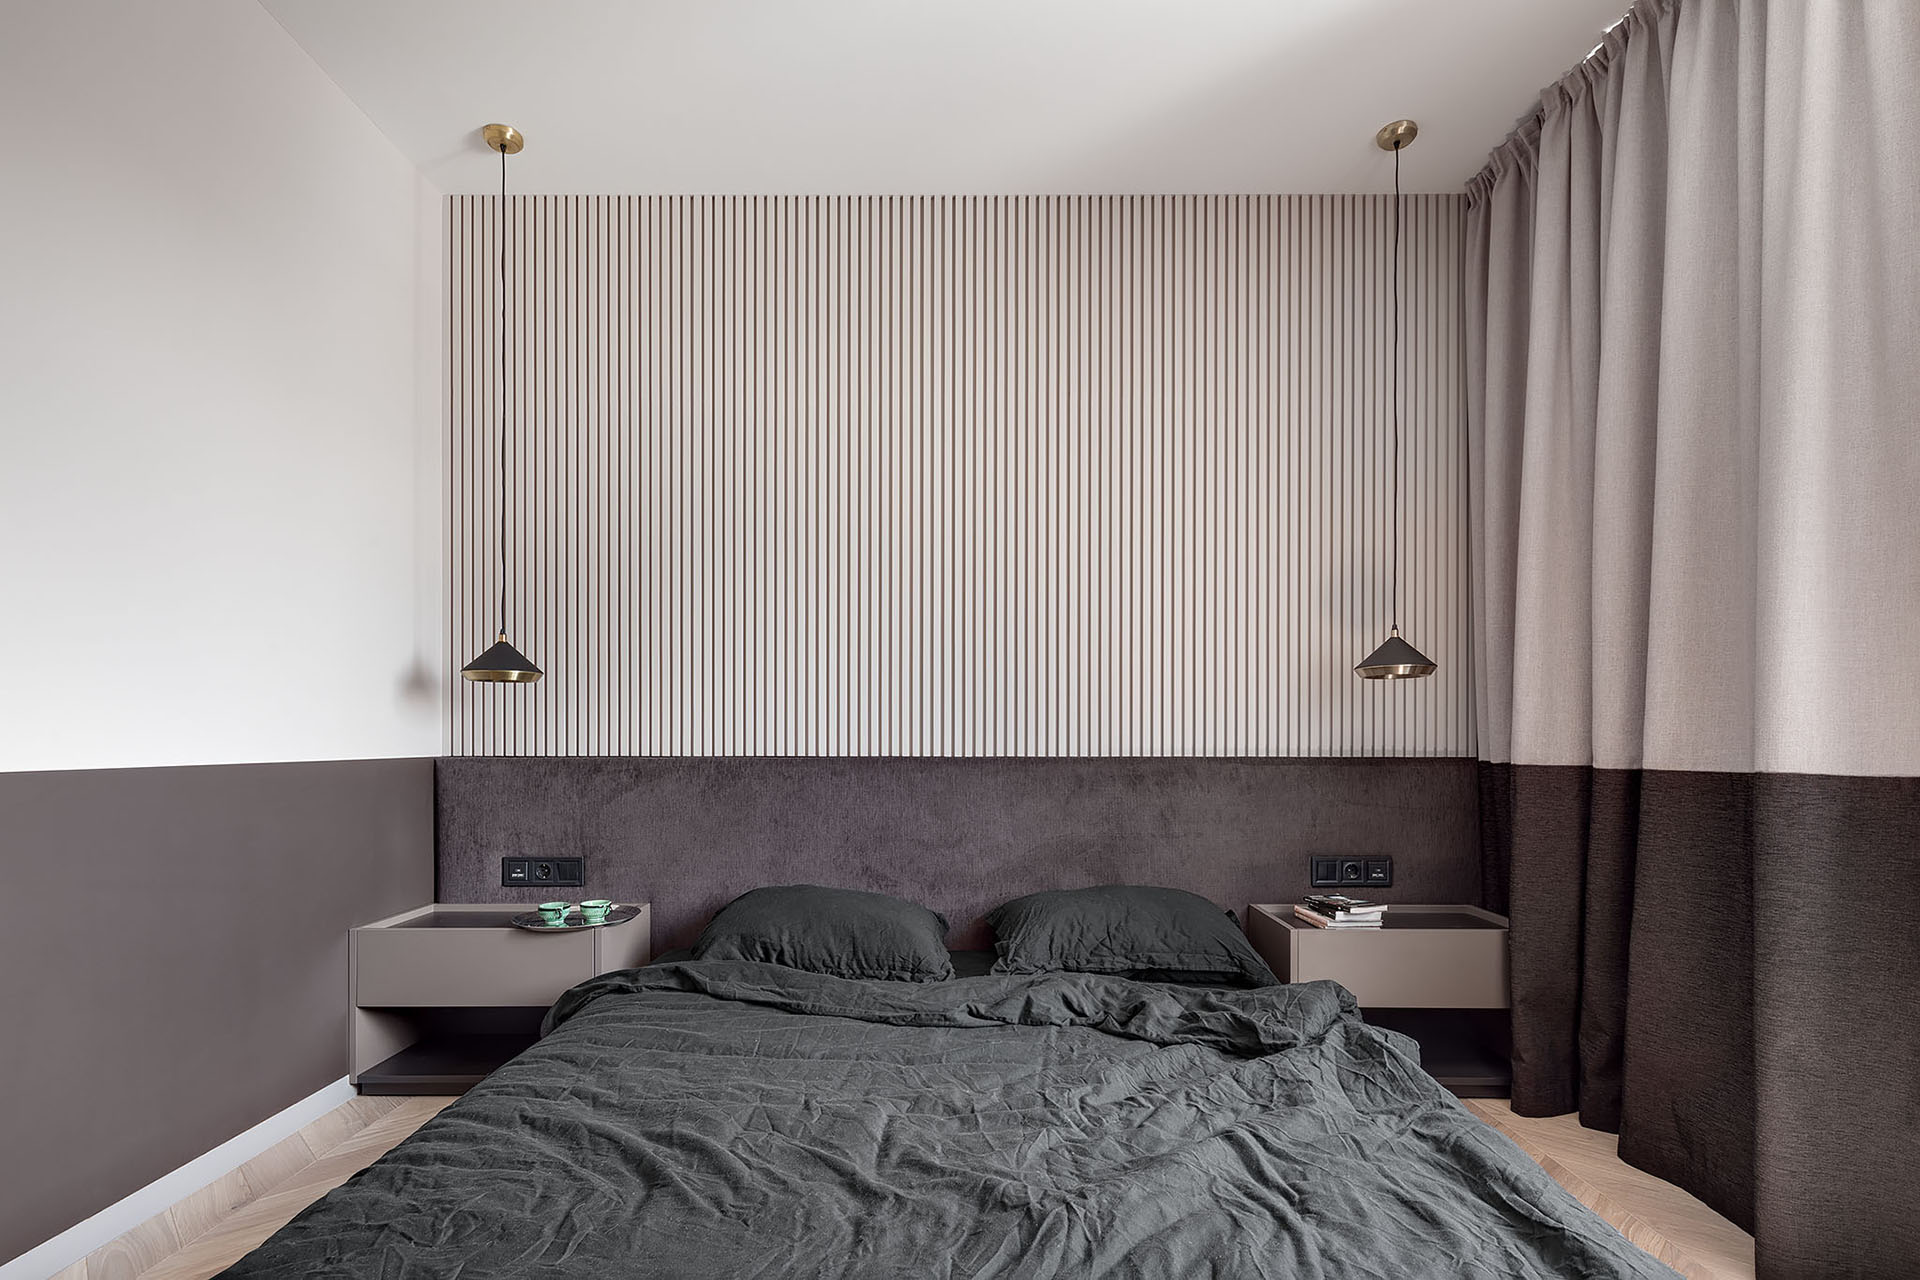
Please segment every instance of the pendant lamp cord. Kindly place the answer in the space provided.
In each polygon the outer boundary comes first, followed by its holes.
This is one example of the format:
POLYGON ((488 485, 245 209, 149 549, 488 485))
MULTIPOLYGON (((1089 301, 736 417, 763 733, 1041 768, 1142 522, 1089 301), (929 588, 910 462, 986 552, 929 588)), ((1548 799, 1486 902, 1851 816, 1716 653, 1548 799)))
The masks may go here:
POLYGON ((1398 634, 1398 605, 1400 486, 1400 293, 1401 197, 1400 154, 1403 144, 1394 147, 1394 183, 1392 314, 1392 365, 1391 378, 1393 433, 1391 613, 1393 617, 1392 634, 1398 634))
POLYGON ((499 149, 499 636, 507 636, 507 147, 499 149))

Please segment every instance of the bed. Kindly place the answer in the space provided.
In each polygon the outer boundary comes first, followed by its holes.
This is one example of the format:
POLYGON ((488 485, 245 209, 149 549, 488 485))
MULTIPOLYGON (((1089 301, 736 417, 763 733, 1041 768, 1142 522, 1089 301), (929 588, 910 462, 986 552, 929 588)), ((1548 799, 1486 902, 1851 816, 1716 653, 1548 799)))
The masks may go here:
POLYGON ((992 956, 961 955, 941 981, 850 978, 751 959, 674 958, 594 979, 570 991, 549 1011, 545 1036, 351 1181, 327 1195, 225 1274, 236 1277, 846 1276, 1157 1277, 1673 1276, 1618 1235, 1421 1071, 1412 1041, 1363 1022, 1345 990, 1328 982, 1246 988, 1080 972, 987 973, 992 956))

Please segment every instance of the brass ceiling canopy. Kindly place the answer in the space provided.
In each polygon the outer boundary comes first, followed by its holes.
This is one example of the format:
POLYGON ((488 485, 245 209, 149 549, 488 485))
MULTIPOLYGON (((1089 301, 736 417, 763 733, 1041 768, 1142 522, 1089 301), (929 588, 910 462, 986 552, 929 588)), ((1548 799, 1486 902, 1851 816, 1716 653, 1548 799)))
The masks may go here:
POLYGON ((508 155, 518 154, 525 145, 524 137, 518 130, 511 126, 495 123, 484 125, 481 132, 486 143, 492 150, 508 155))
POLYGON ((1390 151, 1399 151, 1412 144, 1418 134, 1418 123, 1410 119, 1399 119, 1382 126, 1377 132, 1375 138, 1376 144, 1380 149, 1390 151))

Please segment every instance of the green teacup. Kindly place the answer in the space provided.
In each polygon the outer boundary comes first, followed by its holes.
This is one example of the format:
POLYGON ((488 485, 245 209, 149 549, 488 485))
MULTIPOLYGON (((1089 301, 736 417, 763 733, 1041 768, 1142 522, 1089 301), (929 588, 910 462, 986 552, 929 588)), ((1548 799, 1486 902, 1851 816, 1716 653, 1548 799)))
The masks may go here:
POLYGON ((566 915, 573 905, 569 902, 561 901, 553 901, 539 904, 537 908, 542 918, 543 923, 550 926, 556 926, 563 923, 566 915))
POLYGON ((583 900, 579 905, 584 921, 590 924, 599 924, 604 922, 607 915, 614 906, 612 900, 602 899, 583 900))

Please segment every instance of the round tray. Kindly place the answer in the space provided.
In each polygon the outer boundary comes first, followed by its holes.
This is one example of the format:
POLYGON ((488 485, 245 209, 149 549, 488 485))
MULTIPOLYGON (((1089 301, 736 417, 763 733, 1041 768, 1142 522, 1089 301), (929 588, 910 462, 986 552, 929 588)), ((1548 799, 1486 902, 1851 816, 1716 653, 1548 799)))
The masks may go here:
POLYGON ((560 924, 547 924, 537 910, 514 915, 509 922, 516 927, 530 931, 548 933, 574 931, 621 924, 636 918, 640 909, 633 905, 614 905, 603 920, 596 922, 587 922, 581 916, 577 906, 570 910, 560 924))

